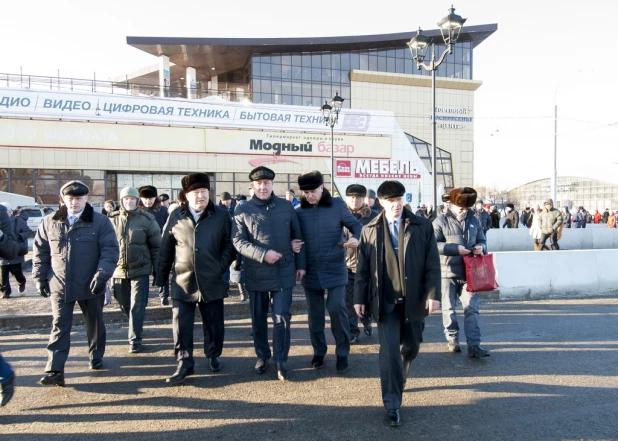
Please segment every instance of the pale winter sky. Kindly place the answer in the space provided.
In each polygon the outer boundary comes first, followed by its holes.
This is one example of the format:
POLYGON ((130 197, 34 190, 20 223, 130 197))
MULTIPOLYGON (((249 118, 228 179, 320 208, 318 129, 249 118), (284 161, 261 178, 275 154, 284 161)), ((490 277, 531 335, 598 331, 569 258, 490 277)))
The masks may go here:
MULTIPOLYGON (((558 103, 558 175, 581 175, 618 182, 618 88, 614 80, 618 65, 613 16, 618 16, 618 2, 614 0, 590 0, 584 3, 571 0, 522 0, 518 2, 497 2, 493 0, 461 0, 454 4, 457 13, 468 19, 466 26, 498 23, 498 31, 478 47, 474 54, 474 78, 484 83, 475 96, 475 184, 508 189, 533 180, 551 176, 554 139, 554 103, 558 103)), ((236 1, 228 3, 187 0, 177 3, 155 0, 109 0, 104 3, 80 0, 31 0, 26 3, 9 2, 2 7, 3 24, 0 28, 0 72, 33 74, 69 77, 103 79, 124 74, 156 62, 156 58, 126 45, 126 36, 213 37, 304 37, 383 34, 437 28, 436 23, 447 13, 450 3, 386 0, 377 3, 357 0, 294 2, 288 0, 236 1)))

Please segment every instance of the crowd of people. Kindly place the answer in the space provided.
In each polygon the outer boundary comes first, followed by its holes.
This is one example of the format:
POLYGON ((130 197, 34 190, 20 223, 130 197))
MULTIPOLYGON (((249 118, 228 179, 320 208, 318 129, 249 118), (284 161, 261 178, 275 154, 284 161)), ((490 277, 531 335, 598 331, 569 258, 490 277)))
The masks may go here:
MULTIPOLYGON (((176 203, 152 186, 122 188, 118 205, 108 200, 100 214, 88 203, 89 188, 81 181, 70 181, 60 189, 61 208, 43 219, 34 238, 32 278, 40 295, 51 299, 53 318, 45 374, 40 380, 41 385, 64 386, 74 307, 77 302, 85 318, 90 370, 103 369, 106 340, 103 307, 110 292, 128 319, 128 353, 140 353, 144 346, 144 322, 150 284, 159 288, 161 306, 171 305, 176 371, 164 381, 177 386, 194 374, 194 320, 196 308, 200 309, 208 370, 219 372, 225 340, 224 303, 231 282, 238 284, 242 302, 248 302, 256 361, 253 370, 264 376, 272 359, 278 380, 289 381, 288 356, 291 344, 292 292, 297 282, 303 286, 307 303, 309 332, 313 353, 310 368, 324 369, 327 345, 325 313, 330 315, 330 331, 334 337, 335 371, 343 376, 350 367, 350 346, 374 335, 374 324, 378 325, 380 381, 387 425, 401 425, 399 410, 410 367, 418 354, 427 315, 441 309, 446 352, 462 352, 456 306, 461 301, 467 354, 474 359, 491 355, 481 344, 479 293, 468 292, 463 256, 487 254, 486 233, 490 228, 499 228, 500 214, 482 201, 472 187, 456 188, 443 196, 441 207, 420 205, 414 212, 404 199, 406 188, 398 181, 384 181, 375 191, 357 183, 346 187, 345 198, 331 196, 319 171, 306 172, 298 177, 299 198, 292 188, 282 198, 273 194, 274 170, 261 166, 249 171, 249 196, 220 193, 218 204, 212 201, 209 175, 195 172, 184 176, 176 203), (268 316, 272 321, 272 347, 268 340, 268 316)), ((26 232, 21 219, 14 217, 7 205, 0 206, 1 230, 2 292, 10 294, 9 273, 15 277, 20 291, 26 284, 21 268, 26 232)), ((513 205, 507 203, 505 228, 517 228, 520 221, 529 227, 540 250, 549 238, 551 249, 558 249, 558 231, 565 223, 563 214, 548 198, 543 207, 518 213, 513 205)), ((13 395, 15 374, 0 356, 0 378, 2 405, 13 395)))

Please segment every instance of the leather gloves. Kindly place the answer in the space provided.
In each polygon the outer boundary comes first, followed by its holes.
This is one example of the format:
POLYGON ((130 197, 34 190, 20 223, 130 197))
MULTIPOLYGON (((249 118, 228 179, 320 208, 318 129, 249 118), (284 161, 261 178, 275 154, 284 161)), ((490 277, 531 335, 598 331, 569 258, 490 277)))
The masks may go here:
POLYGON ((106 283, 103 279, 95 276, 90 285, 90 287, 91 293, 95 296, 99 295, 104 293, 105 289, 106 283))
POLYGON ((50 289, 48 281, 41 281, 36 283, 36 288, 40 296, 46 298, 50 296, 50 289))

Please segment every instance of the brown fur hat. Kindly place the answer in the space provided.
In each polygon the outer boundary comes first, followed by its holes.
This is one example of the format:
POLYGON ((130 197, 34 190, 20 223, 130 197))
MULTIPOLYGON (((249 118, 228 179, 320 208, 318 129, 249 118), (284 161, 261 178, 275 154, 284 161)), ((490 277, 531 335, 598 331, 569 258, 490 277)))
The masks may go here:
POLYGON ((451 203, 459 207, 466 208, 473 207, 477 198, 477 191, 470 187, 464 187, 462 188, 455 188, 450 191, 450 195, 449 199, 451 203))

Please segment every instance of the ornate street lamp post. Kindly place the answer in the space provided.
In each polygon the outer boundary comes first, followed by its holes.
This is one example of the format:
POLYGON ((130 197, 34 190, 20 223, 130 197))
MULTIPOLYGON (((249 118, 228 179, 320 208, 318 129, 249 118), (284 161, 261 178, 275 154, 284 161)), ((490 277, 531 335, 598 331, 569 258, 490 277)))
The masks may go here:
POLYGON ((334 195, 334 179, 335 175, 334 152, 334 125, 337 123, 339 114, 341 110, 344 99, 338 95, 338 91, 336 94, 329 102, 325 101, 325 104, 321 108, 322 115, 324 123, 331 128, 331 186, 330 190, 332 195, 334 195))
POLYGON ((432 127, 432 160, 431 162, 433 183, 432 187, 433 207, 435 211, 437 208, 437 178, 436 157, 437 153, 436 142, 436 70, 444 60, 447 54, 452 54, 456 42, 459 36, 462 27, 466 20, 454 13, 455 9, 451 7, 448 15, 443 18, 438 24, 444 42, 447 47, 436 61, 436 49, 434 44, 431 39, 423 34, 420 27, 416 36, 408 43, 413 59, 416 61, 418 70, 424 69, 432 72, 432 117, 431 121, 432 127), (423 63, 430 45, 432 49, 431 59, 428 65, 423 63))

